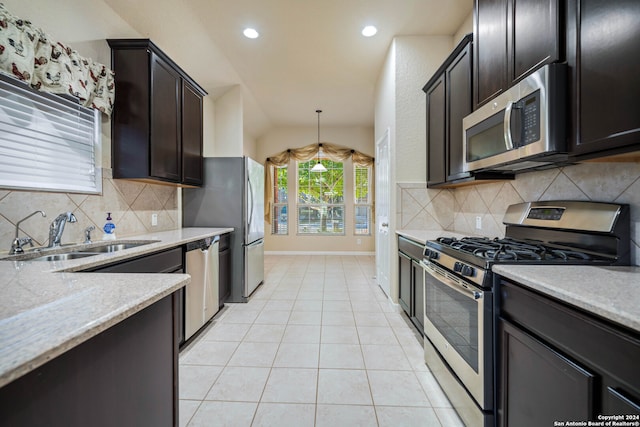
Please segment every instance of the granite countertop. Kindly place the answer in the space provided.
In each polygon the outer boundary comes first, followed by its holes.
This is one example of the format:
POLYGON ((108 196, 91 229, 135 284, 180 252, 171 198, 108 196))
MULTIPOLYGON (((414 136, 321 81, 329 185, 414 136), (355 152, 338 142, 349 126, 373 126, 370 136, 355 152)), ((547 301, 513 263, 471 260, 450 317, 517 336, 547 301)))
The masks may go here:
POLYGON ((80 273, 80 271, 106 264, 178 246, 188 242, 233 231, 233 228, 185 228, 177 230, 140 235, 111 242, 148 241, 154 242, 132 248, 73 260, 52 262, 0 260, 0 387, 5 385, 145 308, 189 283, 190 276, 183 274, 140 274, 80 273))
POLYGON ((461 238, 469 236, 467 235, 458 233, 444 230, 396 230, 396 234, 400 235, 407 238, 419 243, 424 244, 429 240, 434 240, 440 237, 452 237, 461 238))
POLYGON ((515 281, 520 284, 564 302, 592 313, 600 317, 636 331, 640 333, 640 267, 558 266, 542 266, 504 265, 500 264, 493 267, 495 273, 515 281))

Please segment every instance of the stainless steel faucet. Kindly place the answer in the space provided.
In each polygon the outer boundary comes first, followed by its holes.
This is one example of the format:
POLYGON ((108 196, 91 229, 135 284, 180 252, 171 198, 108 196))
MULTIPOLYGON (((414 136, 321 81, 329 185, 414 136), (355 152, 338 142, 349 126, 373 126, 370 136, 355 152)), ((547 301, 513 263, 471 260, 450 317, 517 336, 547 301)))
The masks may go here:
POLYGON ((61 239, 64 229, 66 223, 69 222, 73 223, 77 222, 76 217, 70 212, 59 214, 50 225, 49 236, 49 241, 48 248, 61 246, 61 239))
POLYGON ((42 214, 42 217, 46 217, 46 212, 39 210, 32 213, 24 218, 20 220, 16 223, 15 233, 15 237, 12 243, 11 248, 9 252, 10 255, 24 253, 22 246, 29 243, 32 248, 33 246, 32 237, 27 237, 19 238, 19 224, 28 219, 38 213, 42 214))
POLYGON ((92 225, 85 228, 84 232, 85 234, 85 239, 84 243, 87 244, 88 244, 92 243, 91 236, 91 231, 95 230, 95 226, 92 225))

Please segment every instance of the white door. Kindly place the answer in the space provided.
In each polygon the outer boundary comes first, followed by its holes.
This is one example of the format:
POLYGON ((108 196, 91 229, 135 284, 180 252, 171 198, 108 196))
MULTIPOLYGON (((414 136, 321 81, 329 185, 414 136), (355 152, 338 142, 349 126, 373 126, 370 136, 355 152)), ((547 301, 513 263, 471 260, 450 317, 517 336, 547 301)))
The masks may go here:
POLYGON ((390 251, 391 243, 389 231, 390 201, 390 187, 391 183, 390 176, 390 132, 388 128, 383 136, 376 144, 376 171, 375 175, 376 197, 375 203, 376 219, 376 258, 377 280, 378 284, 389 297, 390 295, 390 283, 389 279, 391 264, 390 251))

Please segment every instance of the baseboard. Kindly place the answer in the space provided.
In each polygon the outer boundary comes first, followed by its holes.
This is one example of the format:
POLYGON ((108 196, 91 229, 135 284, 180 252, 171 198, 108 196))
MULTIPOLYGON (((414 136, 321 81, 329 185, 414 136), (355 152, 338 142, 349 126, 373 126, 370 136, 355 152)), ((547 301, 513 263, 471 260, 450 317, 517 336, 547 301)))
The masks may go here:
POLYGON ((376 252, 370 252, 344 251, 265 251, 264 254, 267 255, 311 255, 334 256, 374 256, 376 252))

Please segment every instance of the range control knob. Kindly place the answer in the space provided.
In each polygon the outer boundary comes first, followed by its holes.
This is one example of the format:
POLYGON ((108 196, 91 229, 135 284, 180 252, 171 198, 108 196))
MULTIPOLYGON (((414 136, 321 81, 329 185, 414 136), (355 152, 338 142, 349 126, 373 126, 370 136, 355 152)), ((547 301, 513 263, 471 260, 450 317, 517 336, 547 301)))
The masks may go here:
POLYGON ((437 260, 439 257, 439 253, 430 249, 425 249, 424 254, 428 260, 437 260))
POLYGON ((463 267, 464 264, 460 262, 455 262, 453 268, 455 272, 460 273, 462 271, 463 267))
POLYGON ((464 276, 468 276, 469 277, 474 276, 475 272, 475 269, 472 267, 464 264, 461 270, 461 274, 464 276))

